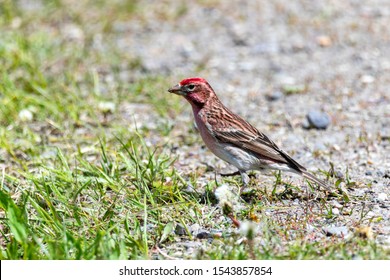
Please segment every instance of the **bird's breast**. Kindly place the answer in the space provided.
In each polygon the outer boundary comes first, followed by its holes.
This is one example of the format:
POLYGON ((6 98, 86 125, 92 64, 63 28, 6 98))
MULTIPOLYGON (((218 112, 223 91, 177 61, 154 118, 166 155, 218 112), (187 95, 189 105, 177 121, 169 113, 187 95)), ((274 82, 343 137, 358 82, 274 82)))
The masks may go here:
POLYGON ((219 144, 216 139, 212 134, 210 131, 212 131, 212 129, 211 124, 208 123, 204 121, 201 117, 199 113, 194 112, 195 120, 197 126, 200 134, 207 147, 214 153, 218 153, 219 144))

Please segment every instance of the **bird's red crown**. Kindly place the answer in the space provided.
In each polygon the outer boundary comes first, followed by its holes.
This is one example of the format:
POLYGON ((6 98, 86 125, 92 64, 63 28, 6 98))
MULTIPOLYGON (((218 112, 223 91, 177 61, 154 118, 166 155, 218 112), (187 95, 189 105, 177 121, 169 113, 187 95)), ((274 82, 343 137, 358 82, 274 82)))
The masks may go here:
POLYGON ((208 82, 204 79, 199 77, 195 77, 191 78, 187 78, 181 81, 180 84, 182 86, 192 83, 206 83, 208 82))

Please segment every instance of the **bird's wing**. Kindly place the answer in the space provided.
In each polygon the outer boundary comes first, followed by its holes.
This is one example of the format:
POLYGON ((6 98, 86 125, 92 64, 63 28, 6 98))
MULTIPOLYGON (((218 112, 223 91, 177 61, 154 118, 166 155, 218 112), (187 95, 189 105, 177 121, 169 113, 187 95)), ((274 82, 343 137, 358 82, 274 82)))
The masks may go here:
POLYGON ((240 117, 234 114, 229 114, 229 120, 219 120, 217 125, 208 126, 211 134, 220 142, 230 144, 254 153, 260 158, 270 160, 276 163, 286 164, 298 171, 304 171, 306 169, 289 156, 287 153, 282 150, 271 140, 264 134, 240 117), (210 130, 211 126, 213 130, 210 130))

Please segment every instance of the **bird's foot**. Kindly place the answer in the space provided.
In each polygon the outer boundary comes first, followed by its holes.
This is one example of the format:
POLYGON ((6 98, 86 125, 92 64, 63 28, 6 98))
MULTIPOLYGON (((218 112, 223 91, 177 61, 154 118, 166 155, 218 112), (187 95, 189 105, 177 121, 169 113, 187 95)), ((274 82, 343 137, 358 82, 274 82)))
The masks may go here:
MULTIPOLYGON (((241 172, 239 171, 235 171, 237 172, 227 173, 220 173, 220 176, 224 177, 228 177, 240 175, 242 176, 241 172)), ((257 176, 254 174, 249 174, 249 176, 248 174, 249 178, 254 178, 257 176)))

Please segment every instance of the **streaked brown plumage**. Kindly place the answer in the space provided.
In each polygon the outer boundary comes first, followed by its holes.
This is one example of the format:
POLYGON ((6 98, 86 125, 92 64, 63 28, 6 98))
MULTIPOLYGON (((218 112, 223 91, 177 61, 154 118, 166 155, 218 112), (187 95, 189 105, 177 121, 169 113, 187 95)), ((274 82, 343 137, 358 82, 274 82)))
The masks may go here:
POLYGON ((184 96, 192 106, 196 124, 203 139, 208 148, 216 155, 222 159, 234 165, 240 172, 245 186, 249 183, 249 178, 245 171, 251 170, 272 169, 292 172, 300 175, 325 188, 329 189, 327 184, 310 173, 301 165, 293 159, 264 134, 239 116, 235 114, 223 105, 207 81, 201 78, 189 78, 182 81, 177 85, 168 90, 170 92, 184 96))

